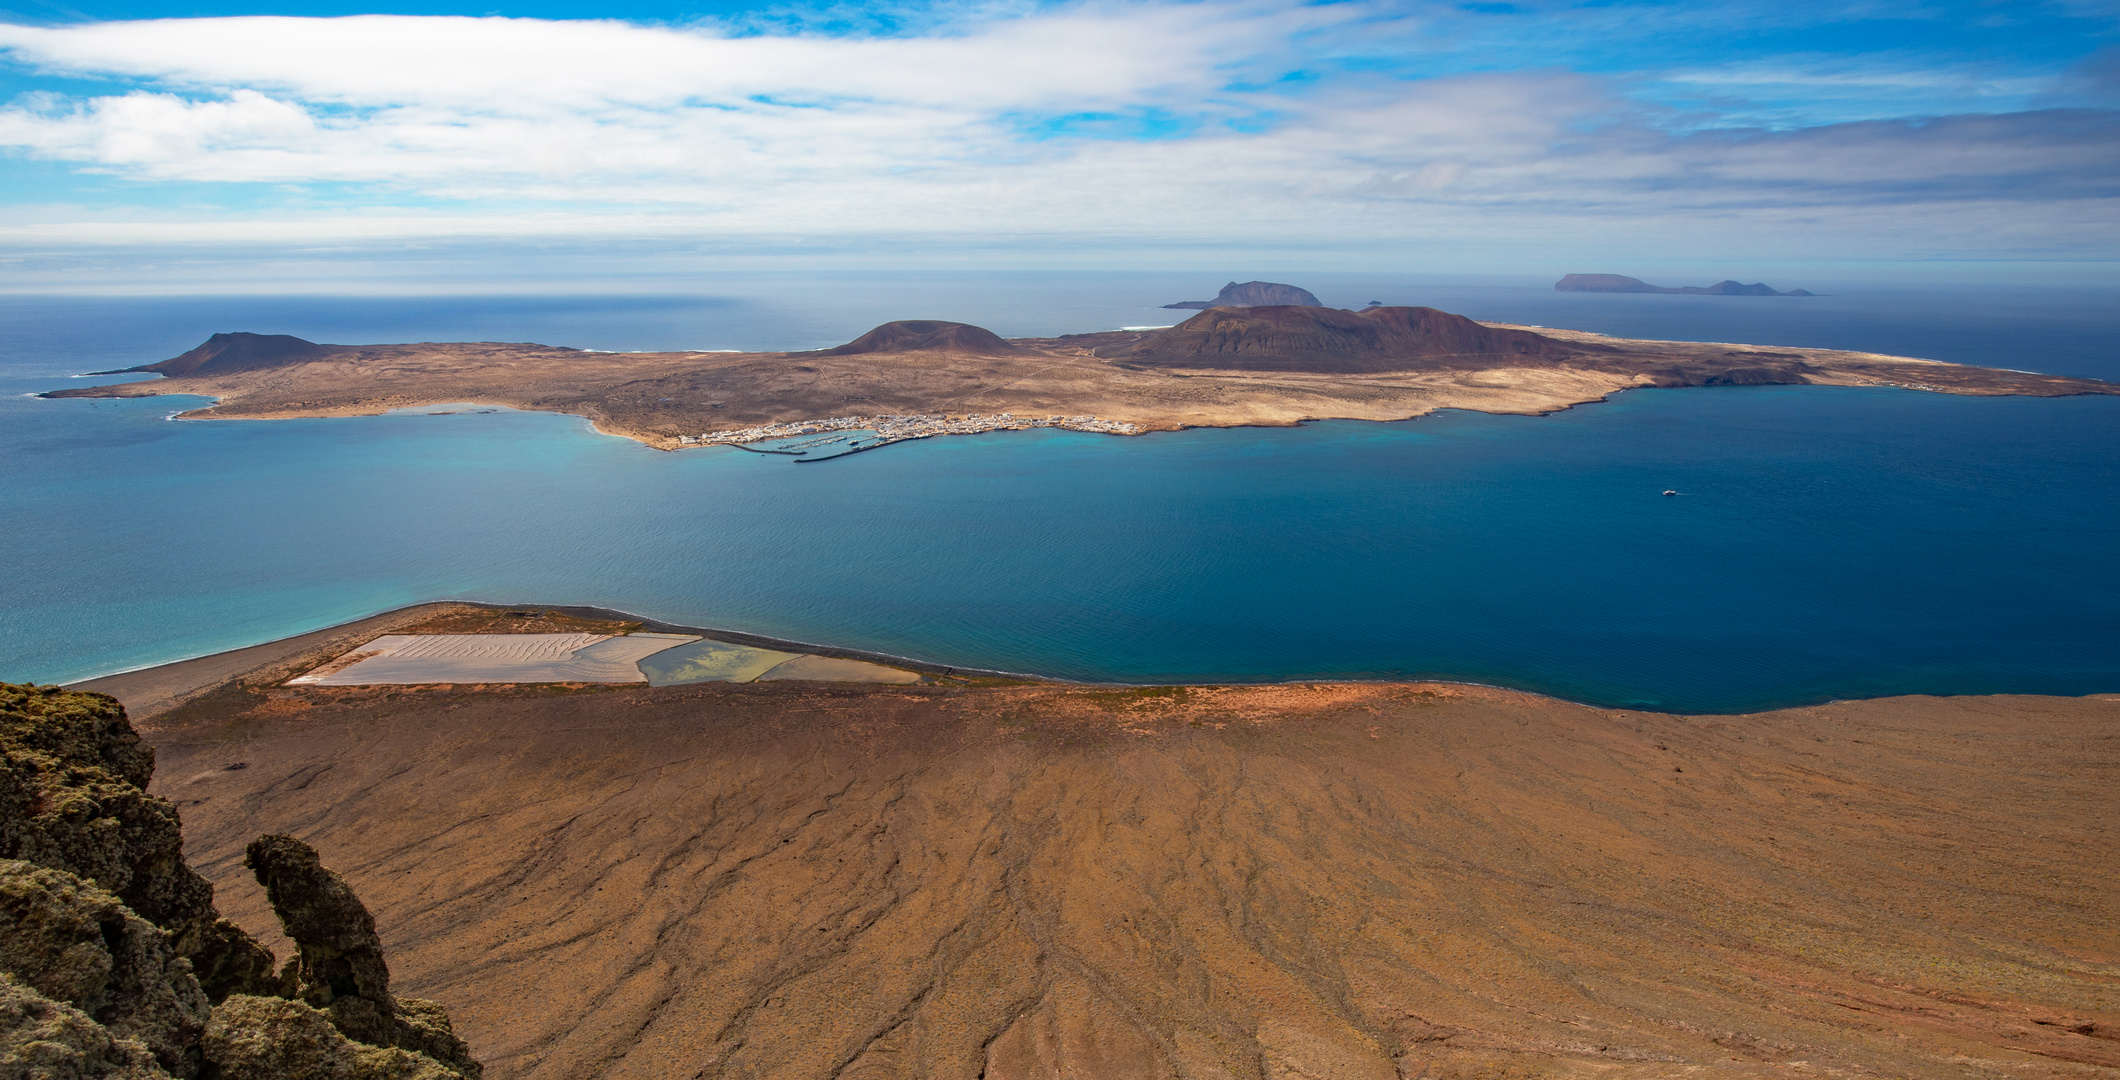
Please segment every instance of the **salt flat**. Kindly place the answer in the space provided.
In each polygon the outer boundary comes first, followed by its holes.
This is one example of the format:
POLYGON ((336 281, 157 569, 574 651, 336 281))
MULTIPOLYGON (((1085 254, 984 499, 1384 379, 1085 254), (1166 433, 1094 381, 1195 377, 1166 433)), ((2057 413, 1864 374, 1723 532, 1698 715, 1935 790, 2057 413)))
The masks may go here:
POLYGON ((637 632, 617 635, 586 632, 552 633, 416 633, 382 635, 286 682, 290 685, 331 686, 522 683, 651 683, 658 686, 707 681, 797 680, 905 684, 919 682, 917 673, 870 662, 754 648, 707 640, 697 635, 637 632))
POLYGON ((384 635, 311 673, 290 680, 294 684, 343 686, 389 684, 580 682, 615 683, 646 682, 638 661, 661 651, 700 640, 692 635, 638 633, 618 636, 579 633, 548 634, 446 634, 384 635))
POLYGON ((804 654, 742 646, 709 639, 667 650, 641 662, 641 667, 651 685, 659 686, 711 681, 742 683, 749 682, 798 658, 804 654))
POLYGON ((806 680, 812 681, 905 684, 917 683, 920 678, 916 673, 864 661, 811 655, 804 655, 793 658, 757 676, 755 681, 806 680))

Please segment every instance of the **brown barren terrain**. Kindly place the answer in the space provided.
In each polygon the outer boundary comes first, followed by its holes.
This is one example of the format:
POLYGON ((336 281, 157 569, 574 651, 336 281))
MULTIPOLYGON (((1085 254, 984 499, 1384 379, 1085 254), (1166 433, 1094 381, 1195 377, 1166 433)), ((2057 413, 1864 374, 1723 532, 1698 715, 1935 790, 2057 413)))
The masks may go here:
POLYGON ((1269 1078, 1839 1076, 2120 1077, 2120 698, 1896 698, 1731 717, 1686 717, 1584 707, 1513 692, 1445 684, 1110 689, 1025 684, 854 688, 795 683, 612 688, 296 689, 251 682, 215 689, 141 725, 160 753, 155 790, 181 804, 189 858, 217 884, 222 910, 253 931, 273 925, 240 853, 262 831, 307 839, 373 908, 402 993, 441 998, 492 1077, 1269 1078))
POLYGON ((890 322, 837 349, 800 353, 599 353, 531 344, 447 343, 353 346, 319 345, 283 335, 222 334, 183 356, 133 369, 163 374, 163 380, 52 391, 49 397, 209 396, 220 400, 190 417, 269 418, 371 414, 398 407, 467 402, 582 415, 605 431, 668 449, 682 436, 827 417, 958 413, 1092 416, 1157 431, 1196 426, 1285 425, 1316 419, 1399 420, 1450 407, 1497 413, 1548 413, 1634 387, 1783 384, 1888 385, 1948 393, 2057 395, 2120 393, 2120 384, 1843 351, 1618 339, 1580 332, 1485 324, 1428 308, 1210 307, 1177 328, 1005 341, 978 327, 935 321, 890 322))

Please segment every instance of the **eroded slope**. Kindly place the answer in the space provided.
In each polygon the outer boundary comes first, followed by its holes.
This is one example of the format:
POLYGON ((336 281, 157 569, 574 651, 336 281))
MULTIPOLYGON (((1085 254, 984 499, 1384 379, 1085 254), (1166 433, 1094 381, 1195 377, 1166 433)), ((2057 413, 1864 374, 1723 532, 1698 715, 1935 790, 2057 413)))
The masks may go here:
POLYGON ((1067 1077, 1764 1076, 2120 1076, 2120 920, 2109 856, 2120 811, 2120 698, 1894 699, 1740 717, 1689 718, 1594 709, 1500 691, 1441 686, 1344 686, 1127 691, 1040 687, 849 689, 778 686, 485 692, 229 689, 162 717, 163 791, 184 806, 195 858, 246 923, 262 910, 238 865, 243 841, 268 828, 308 838, 376 905, 406 988, 444 999, 493 1075, 512 1077, 1067 1077))

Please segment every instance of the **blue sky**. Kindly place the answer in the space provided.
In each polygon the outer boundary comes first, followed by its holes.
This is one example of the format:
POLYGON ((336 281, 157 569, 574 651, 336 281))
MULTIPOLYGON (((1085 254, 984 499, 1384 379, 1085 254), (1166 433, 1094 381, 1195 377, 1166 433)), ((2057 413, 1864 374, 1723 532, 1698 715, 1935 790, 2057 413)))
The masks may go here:
POLYGON ((1247 266, 1540 273, 1566 268, 1843 267, 1854 273, 1972 265, 1994 275, 2105 275, 2120 252, 2120 1, 2033 3, 1868 2, 1313 3, 1231 0, 1018 3, 569 5, 19 3, 0 12, 0 290, 188 279, 237 285, 437 271, 471 280, 498 267, 560 276, 742 265, 1247 266))

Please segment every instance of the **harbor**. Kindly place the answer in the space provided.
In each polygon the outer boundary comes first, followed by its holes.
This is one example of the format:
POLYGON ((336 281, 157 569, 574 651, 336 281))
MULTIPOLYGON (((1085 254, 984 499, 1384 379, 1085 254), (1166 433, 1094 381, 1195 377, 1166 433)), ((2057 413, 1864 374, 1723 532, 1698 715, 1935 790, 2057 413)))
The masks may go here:
POLYGON ((679 446, 730 446, 754 452, 793 457, 797 464, 818 462, 874 449, 893 443, 946 435, 962 435, 1041 428, 1051 428, 1107 434, 1134 435, 1144 432, 1140 425, 1088 416, 1023 416, 1005 414, 935 414, 838 417, 764 425, 678 438, 679 446), (798 439, 767 448, 751 445, 798 439))

